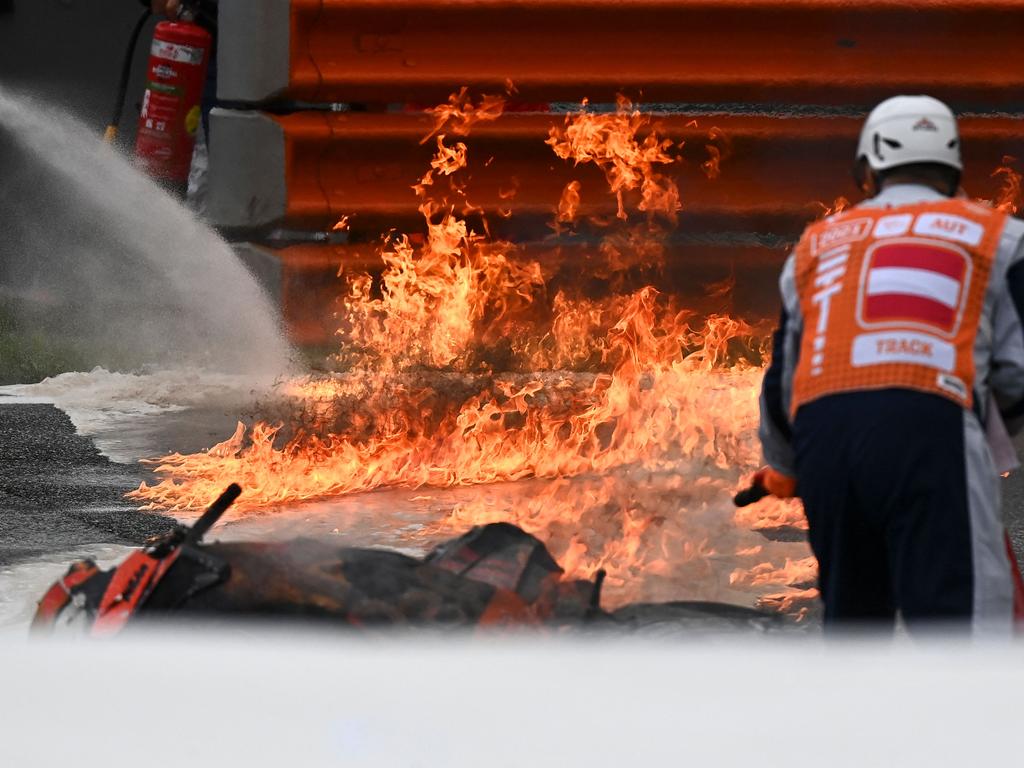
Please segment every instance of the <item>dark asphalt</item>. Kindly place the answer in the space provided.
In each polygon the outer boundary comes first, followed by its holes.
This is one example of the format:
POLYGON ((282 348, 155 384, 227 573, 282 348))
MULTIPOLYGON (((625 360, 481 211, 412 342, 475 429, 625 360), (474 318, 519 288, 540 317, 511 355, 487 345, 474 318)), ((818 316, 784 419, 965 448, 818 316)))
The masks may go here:
POLYGON ((149 536, 166 530, 174 523, 169 518, 139 511, 122 497, 125 492, 138 485, 144 474, 143 468, 113 463, 101 455, 90 440, 77 434, 69 418, 61 411, 50 405, 0 405, 0 567, 50 552, 56 552, 90 544, 139 544, 149 536))

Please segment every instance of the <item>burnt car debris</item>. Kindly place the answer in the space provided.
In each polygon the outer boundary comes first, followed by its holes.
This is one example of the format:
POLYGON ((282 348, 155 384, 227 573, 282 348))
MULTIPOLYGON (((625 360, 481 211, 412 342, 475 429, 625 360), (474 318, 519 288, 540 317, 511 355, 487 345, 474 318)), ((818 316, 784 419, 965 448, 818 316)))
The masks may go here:
POLYGON ((77 561, 41 600, 32 626, 37 635, 74 628, 93 636, 110 636, 153 619, 221 620, 226 619, 293 619, 367 630, 385 627, 469 629, 533 628, 547 631, 581 629, 666 632, 745 627, 769 631, 794 625, 780 614, 709 602, 635 603, 608 612, 601 605, 602 571, 593 580, 569 579, 540 540, 514 525, 499 522, 475 527, 463 535, 445 542, 420 558, 386 550, 340 547, 306 537, 280 542, 202 543, 205 535, 241 492, 234 484, 190 527, 181 526, 151 541, 114 568, 103 571, 93 561, 77 561))

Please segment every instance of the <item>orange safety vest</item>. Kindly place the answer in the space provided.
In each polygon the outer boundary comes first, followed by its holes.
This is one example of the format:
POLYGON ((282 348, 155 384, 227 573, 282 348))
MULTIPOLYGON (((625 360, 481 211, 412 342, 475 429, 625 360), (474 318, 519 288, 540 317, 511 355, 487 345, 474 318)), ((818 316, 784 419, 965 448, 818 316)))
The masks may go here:
POLYGON ((795 281, 804 322, 793 386, 792 413, 805 403, 835 393, 886 388, 905 388, 939 394, 967 408, 973 407, 974 369, 973 349, 993 264, 1007 215, 972 201, 950 200, 879 209, 853 209, 809 226, 795 252, 795 281))

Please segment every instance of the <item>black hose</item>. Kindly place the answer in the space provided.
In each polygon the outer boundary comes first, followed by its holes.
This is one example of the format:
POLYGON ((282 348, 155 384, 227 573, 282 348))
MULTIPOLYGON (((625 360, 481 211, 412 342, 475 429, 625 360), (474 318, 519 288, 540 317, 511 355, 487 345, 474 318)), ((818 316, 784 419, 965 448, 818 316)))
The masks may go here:
POLYGON ((124 108, 136 50, 142 31, 152 15, 151 10, 146 10, 139 18, 131 35, 122 64, 119 84, 113 113, 107 129, 108 140, 112 140, 116 135, 119 128, 124 108))

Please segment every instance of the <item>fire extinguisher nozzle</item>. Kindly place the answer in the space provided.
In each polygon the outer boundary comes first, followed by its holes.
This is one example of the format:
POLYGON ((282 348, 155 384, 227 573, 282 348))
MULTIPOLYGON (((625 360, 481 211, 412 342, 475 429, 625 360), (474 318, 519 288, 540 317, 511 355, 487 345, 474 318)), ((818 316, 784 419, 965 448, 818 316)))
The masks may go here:
POLYGON ((761 485, 754 485, 742 490, 735 495, 733 500, 736 507, 745 507, 757 502, 769 495, 769 491, 761 485))

